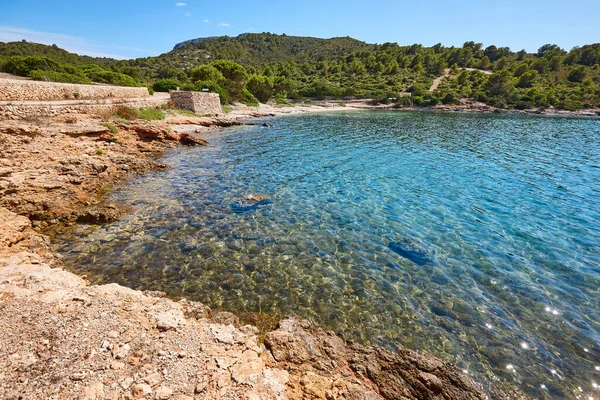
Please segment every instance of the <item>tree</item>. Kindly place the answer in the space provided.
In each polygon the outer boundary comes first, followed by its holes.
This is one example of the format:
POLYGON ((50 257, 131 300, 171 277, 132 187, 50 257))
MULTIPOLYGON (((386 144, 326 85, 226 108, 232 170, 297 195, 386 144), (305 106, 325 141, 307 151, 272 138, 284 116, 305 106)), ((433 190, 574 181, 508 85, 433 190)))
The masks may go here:
POLYGON ((243 99, 244 97, 245 82, 247 78, 247 73, 244 67, 234 62, 226 60, 219 60, 212 63, 212 66, 221 72, 225 79, 222 85, 226 91, 230 100, 234 101, 243 99))
POLYGON ((159 92, 167 92, 170 90, 175 90, 180 87, 182 86, 180 82, 176 80, 170 79, 163 79, 155 82, 152 87, 154 91, 159 92))
POLYGON ((247 73, 244 67, 234 62, 227 60, 218 60, 212 63, 212 65, 215 68, 228 80, 236 82, 241 82, 247 79, 247 73))
POLYGON ((569 82, 573 82, 582 83, 586 76, 586 71, 585 67, 581 66, 573 68, 569 73, 568 78, 569 82))
POLYGON ((535 80, 539 74, 537 70, 529 70, 521 75, 518 81, 516 86, 522 88, 528 88, 532 87, 535 80))
POLYGON ((508 70, 501 70, 493 73, 489 78, 485 88, 490 96, 508 96, 513 88, 513 78, 511 74, 508 70))
POLYGON ((538 57, 542 57, 548 52, 555 49, 559 49, 562 50, 558 45, 554 44, 545 44, 539 48, 536 54, 538 57))
POLYGON ((209 65, 202 65, 191 70, 190 75, 193 81, 209 81, 220 82, 224 80, 223 74, 217 69, 213 66, 209 65))
POLYGON ((274 82, 272 78, 266 76, 258 75, 252 75, 249 79, 246 85, 247 88, 253 96, 257 98, 260 102, 265 103, 270 99, 273 93, 274 82))

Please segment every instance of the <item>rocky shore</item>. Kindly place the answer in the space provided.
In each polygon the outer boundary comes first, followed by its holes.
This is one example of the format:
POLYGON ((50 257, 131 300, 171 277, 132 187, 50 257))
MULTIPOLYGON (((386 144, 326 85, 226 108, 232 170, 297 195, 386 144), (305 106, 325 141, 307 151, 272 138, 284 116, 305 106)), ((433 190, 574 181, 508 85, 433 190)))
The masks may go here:
POLYGON ((470 99, 460 99, 457 104, 450 105, 420 106, 401 106, 394 104, 377 104, 372 101, 362 100, 354 100, 342 102, 338 101, 330 102, 329 107, 336 108, 342 104, 347 109, 375 110, 386 111, 423 111, 446 112, 481 113, 520 114, 558 116, 589 117, 600 117, 600 109, 590 109, 568 110, 557 109, 552 107, 544 109, 543 108, 525 109, 521 110, 517 109, 505 109, 492 106, 482 102, 478 102, 470 99))
POLYGON ((133 175, 167 167, 157 159, 163 151, 181 145, 206 145, 200 134, 208 129, 239 124, 249 117, 266 115, 245 110, 226 118, 205 118, 173 116, 162 122, 143 122, 103 121, 91 115, 70 115, 35 121, 0 121, 0 329, 0 399, 331 399, 457 399, 526 398, 522 395, 493 389, 486 392, 466 374, 434 357, 407 350, 394 354, 379 348, 349 344, 333 333, 294 316, 281 320, 276 329, 266 332, 246 324, 233 314, 214 312, 201 303, 170 299, 160 292, 143 293, 114 284, 97 286, 61 268, 60 257, 52 251, 47 234, 55 228, 75 223, 106 223, 119 218, 126 210, 105 201, 104 196, 114 184, 124 181, 133 175))

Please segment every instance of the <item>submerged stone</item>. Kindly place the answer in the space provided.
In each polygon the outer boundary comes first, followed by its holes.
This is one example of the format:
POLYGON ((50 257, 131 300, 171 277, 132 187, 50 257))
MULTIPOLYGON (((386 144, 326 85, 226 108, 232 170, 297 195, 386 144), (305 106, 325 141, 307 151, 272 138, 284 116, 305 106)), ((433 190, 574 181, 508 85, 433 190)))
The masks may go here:
POLYGON ((238 203, 234 203, 230 205, 231 209, 234 213, 242 213, 254 211, 261 206, 271 204, 274 202, 269 199, 263 199, 259 201, 253 202, 252 200, 246 199, 246 200, 238 203))
POLYGON ((412 244, 405 242, 391 242, 388 246, 392 251, 401 256, 411 261, 416 264, 423 266, 431 262, 431 261, 422 249, 411 248, 412 244))

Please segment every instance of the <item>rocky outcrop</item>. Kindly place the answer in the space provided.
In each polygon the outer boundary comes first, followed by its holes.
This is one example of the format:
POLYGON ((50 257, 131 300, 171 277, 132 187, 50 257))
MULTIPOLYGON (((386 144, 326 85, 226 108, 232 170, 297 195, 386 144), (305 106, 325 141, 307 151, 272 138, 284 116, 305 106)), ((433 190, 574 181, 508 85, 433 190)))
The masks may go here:
POLYGON ((170 118, 166 121, 172 125, 193 125, 207 127, 228 127, 248 124, 249 123, 239 119, 235 119, 218 117, 196 117, 178 116, 170 118))
POLYGON ((307 321, 295 318, 288 318, 280 322, 278 329, 265 335, 265 343, 278 363, 290 372, 290 385, 292 398, 315 398, 383 399, 488 399, 483 389, 453 366, 445 363, 434 357, 422 355, 411 350, 403 350, 398 353, 393 353, 377 347, 366 348, 358 345, 348 345, 339 337, 307 321))
POLYGON ((162 122, 152 123, 135 122, 130 124, 114 124, 117 128, 101 121, 80 115, 68 123, 48 121, 44 123, 7 121, 0 125, 0 144, 3 148, 0 158, 0 206, 4 206, 35 221, 36 227, 43 227, 61 222, 107 223, 118 219, 122 213, 116 205, 104 203, 102 197, 95 194, 103 192, 112 185, 127 178, 131 175, 167 167, 147 156, 158 155, 164 150, 179 143, 187 145, 208 145, 206 141, 192 134, 172 132, 168 124, 162 122))
POLYGON ((152 141, 157 140, 166 141, 175 141, 185 145, 194 146, 198 145, 203 146, 208 145, 208 142, 189 133, 178 133, 174 132, 167 123, 161 123, 143 124, 137 123, 129 125, 122 124, 118 125, 120 129, 127 130, 135 132, 140 139, 146 141, 152 141))

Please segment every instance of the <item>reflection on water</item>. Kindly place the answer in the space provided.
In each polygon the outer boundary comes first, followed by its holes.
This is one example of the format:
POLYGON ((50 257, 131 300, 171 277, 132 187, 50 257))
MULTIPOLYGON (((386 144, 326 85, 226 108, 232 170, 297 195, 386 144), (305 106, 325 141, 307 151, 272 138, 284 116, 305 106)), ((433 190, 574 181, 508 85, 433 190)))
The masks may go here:
POLYGON ((117 282, 141 289, 160 289, 172 295, 185 296, 226 310, 297 313, 364 343, 424 349, 456 363, 479 380, 512 382, 538 398, 600 397, 596 384, 600 379, 600 120, 487 115, 460 115, 424 113, 337 113, 276 119, 272 128, 242 127, 207 135, 212 147, 173 151, 166 159, 174 169, 142 177, 115 193, 116 198, 133 206, 134 211, 122 221, 96 229, 80 226, 76 242, 67 237, 59 244, 71 269, 89 275, 97 282, 117 282), (263 193, 267 199, 251 202, 247 197, 263 193))

